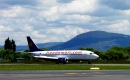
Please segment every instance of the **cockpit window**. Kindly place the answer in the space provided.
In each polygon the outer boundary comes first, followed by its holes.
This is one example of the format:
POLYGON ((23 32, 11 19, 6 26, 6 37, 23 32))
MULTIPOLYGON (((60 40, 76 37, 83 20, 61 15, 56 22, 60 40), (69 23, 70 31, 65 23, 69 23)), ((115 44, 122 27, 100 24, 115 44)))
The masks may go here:
POLYGON ((91 52, 90 54, 92 54, 91 52))

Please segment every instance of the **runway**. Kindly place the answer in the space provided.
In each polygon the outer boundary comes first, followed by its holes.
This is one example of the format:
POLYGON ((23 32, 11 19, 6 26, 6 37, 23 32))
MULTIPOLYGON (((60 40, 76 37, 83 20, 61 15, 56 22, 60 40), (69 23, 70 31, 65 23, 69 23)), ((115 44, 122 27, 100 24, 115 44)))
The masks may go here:
POLYGON ((96 70, 94 71, 95 70, 90 71, 92 70, 62 70, 58 71, 60 70, 55 70, 47 71, 43 70, 45 71, 0 71, 0 80, 129 80, 130 78, 130 70, 96 70))

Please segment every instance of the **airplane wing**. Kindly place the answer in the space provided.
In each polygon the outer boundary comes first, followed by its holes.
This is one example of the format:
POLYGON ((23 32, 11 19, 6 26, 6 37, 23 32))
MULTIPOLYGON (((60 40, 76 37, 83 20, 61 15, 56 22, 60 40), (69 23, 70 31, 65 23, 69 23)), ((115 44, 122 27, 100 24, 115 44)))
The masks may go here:
POLYGON ((38 58, 49 59, 58 59, 58 57, 54 57, 42 56, 35 56, 33 57, 38 58))

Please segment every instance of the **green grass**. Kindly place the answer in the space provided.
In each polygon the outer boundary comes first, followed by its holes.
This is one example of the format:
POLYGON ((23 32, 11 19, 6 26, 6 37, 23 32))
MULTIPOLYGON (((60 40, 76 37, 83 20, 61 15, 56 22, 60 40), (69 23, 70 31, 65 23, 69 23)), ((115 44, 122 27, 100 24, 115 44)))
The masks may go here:
POLYGON ((51 65, 47 65, 49 64, 43 65, 40 64, 36 65, 0 65, 0 70, 86 70, 87 68, 87 71, 90 67, 91 66, 87 66, 83 65, 85 66, 78 65, 74 66, 75 65, 53 65, 55 64, 51 65))
POLYGON ((130 66, 108 66, 104 65, 106 66, 97 66, 102 70, 130 70, 130 66))
MULTIPOLYGON (((7 64, 4 64, 0 65, 0 70, 90 70, 91 67, 93 67, 93 65, 81 64, 69 64, 71 65, 57 64, 59 65, 54 64, 50 65, 52 64, 11 64, 5 65, 7 64)), ((100 70, 130 70, 130 66, 124 66, 120 65, 120 66, 115 65, 117 66, 111 65, 98 65, 96 66, 100 68, 100 70)))

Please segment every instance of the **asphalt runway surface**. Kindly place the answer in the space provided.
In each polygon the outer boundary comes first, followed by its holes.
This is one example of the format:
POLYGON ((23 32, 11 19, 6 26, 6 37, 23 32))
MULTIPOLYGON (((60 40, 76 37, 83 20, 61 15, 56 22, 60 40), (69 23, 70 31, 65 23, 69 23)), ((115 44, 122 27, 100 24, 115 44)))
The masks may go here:
POLYGON ((51 71, 0 71, 0 80, 130 80, 130 70, 53 70, 51 71))

